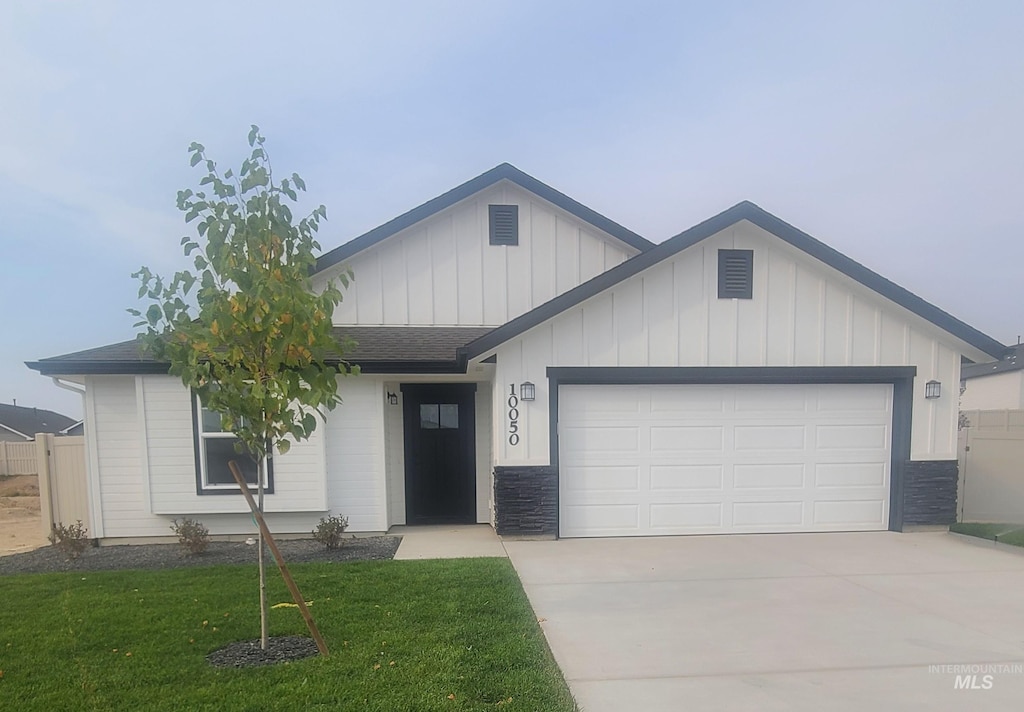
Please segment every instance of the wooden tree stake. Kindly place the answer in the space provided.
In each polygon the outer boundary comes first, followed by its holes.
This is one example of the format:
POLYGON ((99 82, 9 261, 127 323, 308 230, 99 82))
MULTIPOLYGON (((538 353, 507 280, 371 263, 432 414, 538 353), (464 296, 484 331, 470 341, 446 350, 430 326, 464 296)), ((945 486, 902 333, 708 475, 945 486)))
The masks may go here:
POLYGON ((299 589, 295 583, 260 511, 249 490, 243 475, 236 462, 232 460, 228 464, 230 470, 249 506, 268 547, 274 557, 283 578, 314 640, 321 655, 325 657, 329 656, 329 651, 312 617, 299 589))

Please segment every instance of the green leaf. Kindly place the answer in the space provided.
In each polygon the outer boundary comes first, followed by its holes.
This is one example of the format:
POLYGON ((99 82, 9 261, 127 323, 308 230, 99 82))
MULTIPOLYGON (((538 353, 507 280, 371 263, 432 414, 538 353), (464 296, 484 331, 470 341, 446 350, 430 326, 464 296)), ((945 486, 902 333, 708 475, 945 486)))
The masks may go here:
POLYGON ((150 325, 155 326, 160 320, 162 316, 162 311, 159 305, 153 304, 147 310, 146 314, 147 320, 150 325))
POLYGON ((193 155, 190 161, 190 167, 194 167, 198 165, 202 160, 202 154, 197 151, 193 155))

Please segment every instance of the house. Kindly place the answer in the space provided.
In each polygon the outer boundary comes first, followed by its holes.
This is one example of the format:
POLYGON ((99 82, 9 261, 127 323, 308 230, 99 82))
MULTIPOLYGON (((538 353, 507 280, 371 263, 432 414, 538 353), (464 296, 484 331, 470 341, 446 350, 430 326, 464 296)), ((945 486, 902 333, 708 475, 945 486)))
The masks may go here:
MULTIPOLYGON (((505 163, 320 257, 313 285, 321 285, 348 265, 356 277, 335 313, 336 330, 359 343, 350 359, 363 373, 340 384, 344 401, 312 438, 271 461, 267 501, 269 525, 278 533, 306 533, 326 511, 346 515, 354 532, 381 532, 400 524, 492 522, 500 533, 529 532, 565 537, 902 529, 955 521, 957 398, 961 359, 986 360, 1003 353, 1003 345, 749 202, 742 203, 656 245, 505 163)), ((215 534, 249 535, 252 521, 224 466, 232 441, 164 365, 145 359, 130 341, 29 363, 40 373, 84 386, 92 532, 104 540, 167 535, 173 517, 196 516, 215 534)))
POLYGON ((34 440, 36 433, 58 433, 75 424, 73 419, 58 413, 49 410, 20 406, 13 404, 0 403, 0 441, 13 442, 28 442, 34 440))
POLYGON ((1008 349, 1004 357, 998 360, 971 364, 963 366, 961 375, 963 390, 961 397, 961 410, 1024 410, 1024 344, 1019 344, 1008 349))

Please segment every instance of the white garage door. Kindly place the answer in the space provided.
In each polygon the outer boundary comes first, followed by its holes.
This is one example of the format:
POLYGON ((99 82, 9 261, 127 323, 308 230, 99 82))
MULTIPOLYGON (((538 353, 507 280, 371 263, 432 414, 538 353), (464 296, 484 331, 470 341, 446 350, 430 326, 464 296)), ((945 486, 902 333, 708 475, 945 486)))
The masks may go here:
POLYGON ((559 395, 560 536, 568 537, 773 532, 884 530, 888 524, 892 404, 892 386, 871 384, 818 384, 810 385, 614 385, 560 386, 559 395))

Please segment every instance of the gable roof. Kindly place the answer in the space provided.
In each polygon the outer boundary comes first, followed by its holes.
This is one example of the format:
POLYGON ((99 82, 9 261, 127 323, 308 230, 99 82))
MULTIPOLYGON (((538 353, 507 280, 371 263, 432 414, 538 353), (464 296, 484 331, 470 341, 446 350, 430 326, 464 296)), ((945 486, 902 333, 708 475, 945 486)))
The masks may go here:
POLYGON ((1009 348, 1001 360, 990 362, 964 365, 961 370, 961 380, 967 380, 973 378, 1024 369, 1024 344, 1018 344, 1009 348))
MULTIPOLYGON (((356 347, 344 357, 348 363, 358 364, 364 373, 460 373, 465 372, 465 361, 459 355, 460 348, 491 331, 493 327, 410 327, 346 326, 332 328, 335 339, 349 337, 356 341, 356 347)), ((167 374, 170 364, 141 353, 137 339, 30 362, 25 365, 45 375, 167 374)), ((67 419, 66 427, 75 421, 67 419)))
POLYGON ((321 272, 377 244, 387 238, 503 180, 507 180, 538 196, 632 247, 642 252, 653 248, 654 244, 637 234, 516 168, 508 163, 502 163, 494 168, 342 245, 318 257, 314 274, 321 272))
POLYGON ((76 423, 72 418, 49 410, 19 406, 11 404, 0 404, 0 426, 23 437, 27 440, 32 440, 37 432, 56 433, 76 423))
POLYGON ((744 201, 628 260, 509 322, 466 346, 465 353, 466 358, 474 358, 537 325, 662 261, 743 220, 750 222, 937 326, 983 352, 998 358, 1006 351, 1004 345, 777 217, 748 201, 744 201))

